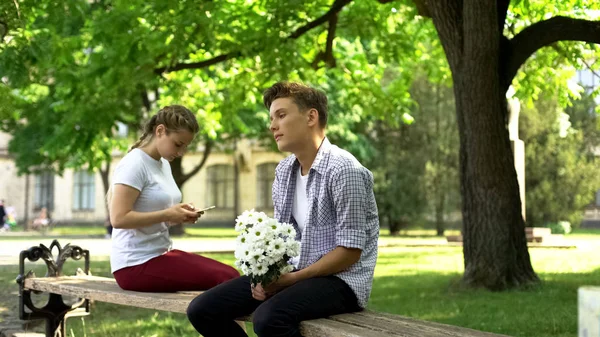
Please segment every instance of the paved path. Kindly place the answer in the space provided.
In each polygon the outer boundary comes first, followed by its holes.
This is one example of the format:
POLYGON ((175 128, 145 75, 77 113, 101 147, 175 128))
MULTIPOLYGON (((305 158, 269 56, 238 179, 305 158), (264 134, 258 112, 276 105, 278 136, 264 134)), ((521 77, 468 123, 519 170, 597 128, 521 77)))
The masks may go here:
MULTIPOLYGON (((173 239, 173 248, 185 251, 206 253, 229 252, 233 252, 235 247, 235 239, 216 239, 212 240, 202 239, 173 239)), ((18 257, 21 251, 40 244, 44 244, 47 248, 51 243, 53 238, 33 237, 32 239, 9 240, 0 240, 0 265, 14 264, 18 264, 18 257)), ((95 257, 102 256, 106 257, 110 255, 111 245, 111 240, 107 239, 81 238, 59 238, 59 243, 63 246, 69 243, 73 245, 77 245, 90 251, 90 256, 95 257)))

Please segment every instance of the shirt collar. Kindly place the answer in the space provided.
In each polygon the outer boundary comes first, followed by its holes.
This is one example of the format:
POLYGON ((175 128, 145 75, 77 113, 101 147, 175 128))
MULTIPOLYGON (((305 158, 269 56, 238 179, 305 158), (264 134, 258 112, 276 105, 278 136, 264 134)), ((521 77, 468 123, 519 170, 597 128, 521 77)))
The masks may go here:
MULTIPOLYGON (((326 168, 327 162, 324 158, 330 153, 332 145, 327 137, 325 137, 322 142, 319 148, 316 156, 312 164, 311 168, 318 172, 322 174, 324 173, 326 168)), ((300 166, 298 159, 294 155, 294 159, 288 167, 294 173, 300 166)))
POLYGON ((329 138, 325 137, 318 151, 314 161, 313 160, 312 168, 313 168, 318 172, 322 174, 324 173, 326 168, 327 162, 328 161, 324 160, 325 156, 329 154, 331 150, 332 145, 328 139, 329 138))

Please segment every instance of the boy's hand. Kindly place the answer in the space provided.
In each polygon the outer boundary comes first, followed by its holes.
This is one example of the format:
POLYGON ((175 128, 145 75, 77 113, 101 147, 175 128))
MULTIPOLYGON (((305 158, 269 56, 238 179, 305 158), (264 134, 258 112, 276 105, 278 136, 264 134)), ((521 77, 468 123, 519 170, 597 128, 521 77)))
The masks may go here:
POLYGON ((294 272, 282 275, 275 281, 264 287, 260 283, 255 286, 252 286, 252 294, 254 298, 258 300, 263 301, 274 295, 280 291, 294 284, 298 281, 294 272))

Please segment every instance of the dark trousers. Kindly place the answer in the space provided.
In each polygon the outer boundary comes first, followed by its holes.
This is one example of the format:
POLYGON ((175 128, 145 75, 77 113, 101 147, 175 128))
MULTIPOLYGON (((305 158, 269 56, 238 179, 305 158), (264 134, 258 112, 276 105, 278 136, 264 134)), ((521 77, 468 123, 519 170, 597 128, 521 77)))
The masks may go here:
POLYGON ((319 277, 305 280, 285 289, 263 302, 252 298, 250 279, 246 275, 221 284, 203 293, 194 299, 190 304, 187 311, 188 318, 197 331, 205 337, 243 337, 247 336, 240 326, 235 323, 234 319, 254 313, 253 321, 255 333, 260 337, 301 337, 299 326, 301 321, 326 317, 332 315, 360 311, 355 294, 345 282, 335 276, 319 277))

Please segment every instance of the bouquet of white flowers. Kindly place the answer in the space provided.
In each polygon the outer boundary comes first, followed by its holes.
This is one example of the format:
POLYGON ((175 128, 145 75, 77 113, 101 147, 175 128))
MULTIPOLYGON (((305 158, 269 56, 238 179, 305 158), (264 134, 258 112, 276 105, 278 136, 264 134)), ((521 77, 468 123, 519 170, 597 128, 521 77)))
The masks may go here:
POLYGON ((300 244, 295 240, 296 232, 292 225, 285 223, 281 223, 262 212, 255 212, 253 209, 249 211, 244 211, 236 220, 235 230, 239 232, 235 251, 236 265, 245 275, 250 276, 252 284, 268 284, 277 279, 283 274, 291 272, 294 266, 289 263, 289 259, 299 254, 300 244))

